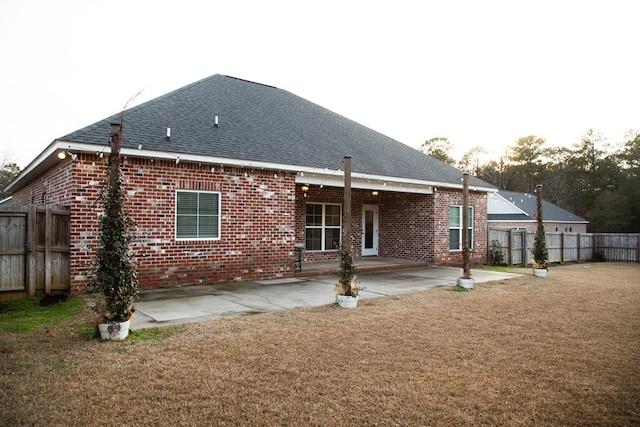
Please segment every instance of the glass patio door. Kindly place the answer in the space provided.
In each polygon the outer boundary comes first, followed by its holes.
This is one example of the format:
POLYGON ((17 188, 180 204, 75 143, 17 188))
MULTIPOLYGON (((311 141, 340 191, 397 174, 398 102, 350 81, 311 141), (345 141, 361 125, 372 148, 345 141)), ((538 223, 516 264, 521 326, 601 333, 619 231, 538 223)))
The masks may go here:
POLYGON ((363 205, 362 222, 362 256, 378 256, 378 205, 363 205))

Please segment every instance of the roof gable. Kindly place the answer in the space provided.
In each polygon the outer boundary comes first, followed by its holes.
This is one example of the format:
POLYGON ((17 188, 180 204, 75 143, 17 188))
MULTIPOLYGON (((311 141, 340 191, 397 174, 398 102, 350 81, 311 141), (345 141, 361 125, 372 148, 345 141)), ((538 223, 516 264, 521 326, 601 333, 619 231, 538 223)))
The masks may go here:
MULTIPOLYGON (((411 179, 461 186, 461 171, 419 151, 286 91, 270 86, 221 75, 213 75, 127 110, 125 115, 123 147, 183 154, 201 155, 299 166, 301 171, 307 168, 338 169, 345 155, 352 156, 352 172, 411 179), (167 139, 167 128, 171 129, 171 137, 167 139)), ((110 122, 118 121, 118 113, 57 139, 61 141, 107 145, 110 122)), ((489 189, 494 186, 470 176, 469 185, 489 189)))

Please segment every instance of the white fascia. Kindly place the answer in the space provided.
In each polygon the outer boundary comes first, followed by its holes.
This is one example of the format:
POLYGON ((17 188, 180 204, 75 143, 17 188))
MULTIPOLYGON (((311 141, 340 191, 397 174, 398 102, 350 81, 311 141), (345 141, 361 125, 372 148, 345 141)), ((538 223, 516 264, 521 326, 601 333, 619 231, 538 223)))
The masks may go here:
MULTIPOLYGON (((224 166, 285 171, 296 173, 295 183, 312 185, 324 185, 338 187, 344 187, 344 171, 326 168, 311 168, 306 166, 257 161, 163 151, 149 150, 143 148, 121 147, 121 155, 126 156, 158 159, 199 163, 216 167, 224 166)), ((354 172, 352 176, 352 188, 372 190, 432 194, 438 187, 458 189, 462 189, 462 176, 459 184, 430 181, 407 178, 384 176, 354 172)), ((61 151, 73 153, 111 153, 108 143, 101 145, 96 144, 55 140, 35 159, 23 170, 7 189, 42 164, 46 160, 56 156, 61 151)), ((493 192, 498 190, 489 188, 470 186, 471 191, 493 192)))

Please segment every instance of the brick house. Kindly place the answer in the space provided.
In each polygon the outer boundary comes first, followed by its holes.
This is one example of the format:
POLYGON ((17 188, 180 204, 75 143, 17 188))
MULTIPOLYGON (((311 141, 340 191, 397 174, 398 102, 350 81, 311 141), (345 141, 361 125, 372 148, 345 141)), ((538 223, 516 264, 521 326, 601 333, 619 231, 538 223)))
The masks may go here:
MULTIPOLYGON (((351 239, 356 257, 377 256, 414 260, 437 264, 460 264, 461 254, 462 172, 418 151, 286 91, 273 87, 222 75, 214 75, 127 110, 124 119, 122 157, 128 209, 135 223, 135 248, 140 282, 145 289, 179 285, 206 284, 293 276, 295 245, 305 247, 305 262, 336 259, 335 244, 341 239, 343 214, 344 156, 352 156, 352 212, 351 239)), ((71 291, 82 290, 98 239, 99 191, 105 175, 110 123, 118 121, 118 114, 54 140, 8 187, 14 205, 52 205, 70 207, 70 239, 69 274, 71 291)), ((473 261, 484 264, 487 253, 487 195, 497 190, 477 178, 469 177, 473 261)))

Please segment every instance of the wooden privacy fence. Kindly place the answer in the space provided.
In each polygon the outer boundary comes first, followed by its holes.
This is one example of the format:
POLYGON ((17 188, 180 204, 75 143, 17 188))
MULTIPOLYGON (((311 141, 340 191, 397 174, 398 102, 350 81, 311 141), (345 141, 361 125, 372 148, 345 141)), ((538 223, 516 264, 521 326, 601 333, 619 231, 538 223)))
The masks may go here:
POLYGON ((32 296, 39 293, 68 292, 70 287, 69 265, 70 247, 70 213, 68 208, 54 206, 40 207, 33 206, 27 207, 19 207, 0 208, 0 302, 32 296))
POLYGON ((633 262, 640 263, 640 234, 614 233, 598 233, 594 235, 594 244, 596 257, 609 261, 622 262, 633 262))
MULTIPOLYGON (((549 263, 559 263, 573 261, 589 261, 594 259, 615 262, 640 262, 640 239, 638 234, 606 233, 570 233, 546 232, 546 242, 549 253, 549 263)), ((533 259, 532 249, 536 232, 523 229, 505 229, 489 228, 489 242, 498 241, 505 254, 505 262, 510 265, 526 265, 531 264, 533 259)))

